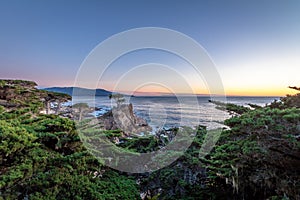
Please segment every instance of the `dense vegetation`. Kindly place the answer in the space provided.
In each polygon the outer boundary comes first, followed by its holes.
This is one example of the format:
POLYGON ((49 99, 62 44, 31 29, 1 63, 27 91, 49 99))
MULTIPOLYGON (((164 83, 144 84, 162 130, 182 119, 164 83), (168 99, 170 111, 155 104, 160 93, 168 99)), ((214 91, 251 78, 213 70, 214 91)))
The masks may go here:
POLYGON ((121 175, 105 166, 89 154, 82 144, 76 131, 74 122, 67 118, 62 118, 56 115, 51 115, 39 114, 39 109, 43 109, 43 104, 39 104, 38 109, 33 109, 29 103, 32 100, 30 95, 26 98, 22 98, 22 106, 8 109, 0 105, 0 138, 1 142, 0 147, 0 199, 134 199, 139 198, 138 187, 135 181, 129 176, 121 175))
POLYGON ((218 109, 225 109, 234 115, 224 123, 232 129, 227 130, 223 130, 220 138, 210 154, 199 158, 199 150, 202 144, 204 136, 207 132, 204 127, 199 127, 194 141, 182 157, 171 165, 141 178, 142 182, 141 187, 150 196, 158 197, 160 199, 300 199, 300 108, 300 94, 292 95, 280 99, 265 107, 250 105, 253 109, 246 108, 241 106, 216 102, 218 109))
POLYGON ((217 145, 211 155, 208 156, 205 161, 208 164, 209 174, 217 175, 233 186, 233 191, 238 199, 263 199, 270 198, 281 199, 287 197, 291 199, 297 199, 299 198, 300 152, 300 144, 299 140, 300 130, 299 126, 300 120, 300 110, 295 108, 281 109, 266 107, 247 112, 239 117, 232 117, 225 122, 232 129, 224 131, 217 145))
POLYGON ((2 143, 0 148, 1 154, 0 162, 1 166, 0 170, 1 174, 0 179, 1 196, 7 199, 25 198, 34 199, 98 199, 115 199, 121 197, 125 199, 135 199, 138 195, 138 190, 135 181, 125 176, 121 176, 112 170, 108 170, 104 167, 84 149, 74 128, 74 122, 65 118, 64 119, 54 115, 43 115, 34 118, 24 115, 19 115, 16 119, 14 113, 7 113, 1 115, 0 126, 1 139, 2 143))
MULTIPOLYGON (((8 84, 28 94, 19 98, 20 102, 17 106, 5 106, 8 102, 0 107, 0 199, 140 199, 140 193, 143 199, 287 199, 300 199, 300 156, 300 95, 287 96, 265 107, 252 105, 255 109, 245 108, 241 106, 229 105, 217 102, 219 108, 228 110, 232 113, 239 113, 224 122, 232 129, 222 131, 221 137, 210 153, 203 157, 199 157, 199 151, 207 134, 207 130, 202 125, 197 128, 196 135, 192 143, 185 153, 171 165, 151 173, 137 174, 130 174, 118 172, 106 167, 101 159, 95 159, 83 145, 76 130, 74 121, 51 114, 41 114, 40 110, 45 109, 45 103, 40 102, 41 97, 49 97, 48 93, 28 88, 35 86, 31 82, 25 83, 21 81, 17 84, 22 83, 20 87, 15 87, 16 81, 8 84)), ((174 129, 168 132, 170 137, 150 136, 128 138, 123 135, 121 130, 101 131, 103 135, 120 147, 129 152, 136 153, 143 153, 157 150, 168 144, 177 133, 178 129, 174 129)), ((93 127, 85 129, 90 137, 96 137, 99 132, 93 127)), ((0 89, 7 86, 7 82, 0 80, 0 89)), ((163 162, 163 158, 159 158, 159 162, 163 162)))

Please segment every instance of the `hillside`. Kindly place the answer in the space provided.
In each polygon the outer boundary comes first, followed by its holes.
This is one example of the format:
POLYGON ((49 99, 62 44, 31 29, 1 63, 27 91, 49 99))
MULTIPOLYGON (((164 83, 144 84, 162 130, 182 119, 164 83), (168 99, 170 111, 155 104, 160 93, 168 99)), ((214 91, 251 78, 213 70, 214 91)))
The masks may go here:
POLYGON ((43 110, 48 113, 49 113, 51 109, 50 104, 53 103, 60 104, 67 101, 71 100, 71 96, 66 94, 41 90, 36 88, 37 84, 35 82, 22 80, 0 80, 0 106, 4 106, 8 110, 14 110, 22 108, 26 108, 34 112, 39 112, 43 110))
POLYGON ((78 94, 80 96, 108 96, 113 93, 112 92, 102 89, 95 89, 97 90, 83 88, 73 87, 52 87, 48 88, 43 88, 42 90, 50 91, 53 92, 57 92, 67 94, 71 96, 73 95, 73 92, 75 88, 76 94, 78 94))

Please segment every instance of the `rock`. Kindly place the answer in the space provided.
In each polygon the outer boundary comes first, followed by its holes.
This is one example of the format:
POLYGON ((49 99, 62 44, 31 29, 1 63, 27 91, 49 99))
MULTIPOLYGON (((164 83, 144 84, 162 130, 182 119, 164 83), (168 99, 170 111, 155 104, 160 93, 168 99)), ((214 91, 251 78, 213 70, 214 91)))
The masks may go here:
POLYGON ((110 130, 117 129, 121 129, 124 133, 126 135, 139 134, 143 132, 147 132, 152 131, 152 129, 145 120, 141 118, 136 116, 133 111, 133 107, 132 104, 124 104, 117 107, 115 107, 109 112, 98 118, 98 119, 102 121, 105 129, 110 130))
POLYGON ((148 126, 148 124, 146 120, 142 118, 138 117, 136 117, 136 125, 139 126, 148 126))

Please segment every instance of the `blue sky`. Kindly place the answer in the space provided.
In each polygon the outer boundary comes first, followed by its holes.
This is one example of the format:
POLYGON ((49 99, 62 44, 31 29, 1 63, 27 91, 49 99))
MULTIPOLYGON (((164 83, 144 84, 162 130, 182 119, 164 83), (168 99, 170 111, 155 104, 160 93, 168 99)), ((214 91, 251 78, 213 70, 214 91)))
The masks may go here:
MULTIPOLYGON (((300 63, 300 1, 281 1, 277 0, 261 1, 200 1, 166 1, 135 1, 131 0, 107 1, 82 1, 60 0, 47 1, 29 0, 25 1, 7 0, 1 0, 0 5, 0 78, 15 78, 35 80, 40 86, 69 86, 73 84, 78 70, 82 62, 92 49, 101 42, 114 34, 134 28, 143 27, 162 27, 179 31, 193 38, 205 48, 215 63, 222 79, 227 93, 239 95, 243 94, 256 95, 283 95, 288 92, 285 88, 289 85, 299 85, 300 63)), ((124 63, 112 66, 111 73, 118 73, 122 67, 131 65, 124 58, 124 63)), ((156 58, 152 61, 159 62, 171 57, 150 52, 151 56, 156 58)), ((135 57, 141 62, 149 62, 149 52, 145 52, 135 57)), ((109 84, 103 88, 111 89, 109 84)))

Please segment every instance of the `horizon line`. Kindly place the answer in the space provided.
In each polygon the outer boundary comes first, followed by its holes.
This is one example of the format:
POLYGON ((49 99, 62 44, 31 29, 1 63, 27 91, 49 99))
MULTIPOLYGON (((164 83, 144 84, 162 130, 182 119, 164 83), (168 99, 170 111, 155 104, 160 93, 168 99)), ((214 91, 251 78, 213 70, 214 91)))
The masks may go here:
MULTIPOLYGON (((283 97, 284 95, 264 95, 246 94, 242 94, 244 95, 238 94, 224 94, 226 95, 219 94, 199 93, 194 94, 192 93, 181 93, 173 94, 175 93, 158 92, 152 91, 154 92, 145 92, 123 91, 112 91, 108 89, 102 88, 91 88, 77 87, 78 88, 90 90, 94 90, 98 89, 105 90, 109 92, 116 93, 120 93, 128 96, 145 97, 162 97, 181 96, 186 96, 209 97, 213 96, 216 97, 220 96, 231 97, 283 97)), ((40 86, 42 87, 37 86, 38 89, 44 89, 56 87, 61 88, 67 88, 74 87, 76 86, 54 86, 46 87, 40 86)))

